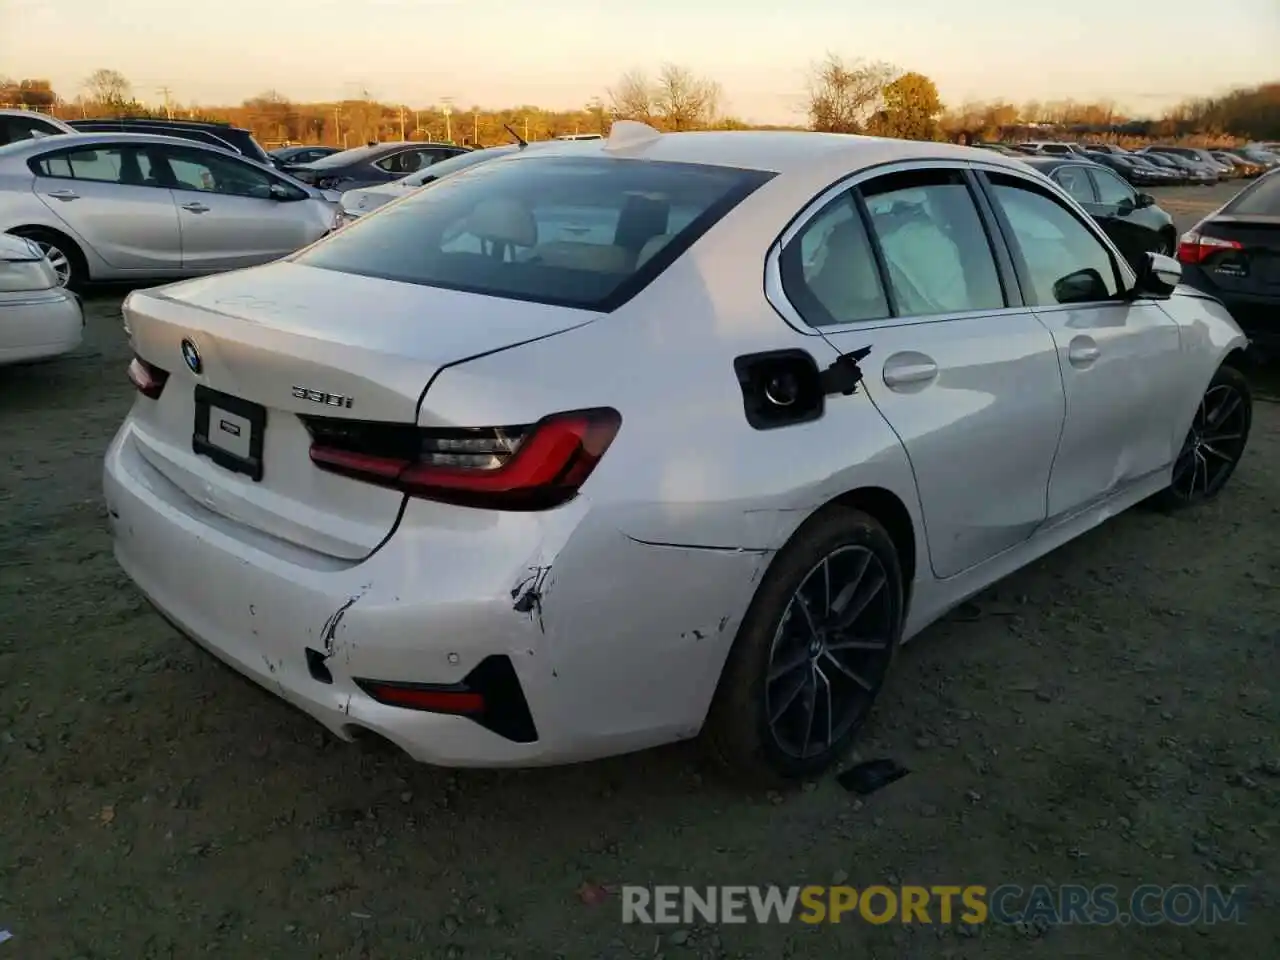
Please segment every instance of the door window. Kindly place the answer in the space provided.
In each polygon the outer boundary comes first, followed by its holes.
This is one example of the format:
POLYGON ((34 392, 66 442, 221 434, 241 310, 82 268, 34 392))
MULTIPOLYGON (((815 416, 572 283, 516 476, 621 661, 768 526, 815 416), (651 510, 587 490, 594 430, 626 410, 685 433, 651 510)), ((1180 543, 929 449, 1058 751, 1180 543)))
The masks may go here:
POLYGON ((999 174, 988 174, 994 198, 1007 221, 1012 234, 1011 240, 1021 256, 1031 289, 1023 292, 1038 305, 1103 301, 1116 296, 1120 289, 1118 269, 1108 248, 1061 202, 1020 178, 999 174))
POLYGON ((1134 205, 1136 192, 1118 176, 1107 169, 1098 169, 1091 172, 1095 181, 1100 203, 1113 206, 1134 205))
POLYGON ((418 149, 405 151, 380 160, 374 165, 385 171, 401 176, 416 172, 436 162, 440 157, 435 150, 418 149))
POLYGON ((873 248, 854 205, 852 194, 845 193, 835 199, 807 223, 800 233, 787 244, 780 257, 781 282, 786 297, 810 326, 817 327, 888 318, 891 313, 880 279, 873 248))
POLYGON ((6 116, 0 118, 0 145, 27 139, 43 135, 55 135, 64 132, 47 121, 37 117, 6 116))
POLYGON ((1053 171, 1053 179, 1071 196, 1078 202, 1084 204, 1091 204, 1097 202, 1093 185, 1090 180, 1089 173, 1084 167, 1074 166, 1066 166, 1053 171))
POLYGON ((875 237, 883 252, 888 280, 898 315, 919 316, 1004 308, 1005 298, 990 243, 963 173, 957 170, 925 170, 889 174, 861 186, 875 237))
POLYGON ((138 148, 130 146, 109 146, 104 146, 49 154, 33 159, 30 164, 38 176, 42 176, 138 186, 165 186, 156 179, 150 159, 138 148))
POLYGON ((151 152, 161 154, 171 170, 174 188, 258 199, 271 199, 271 186, 277 181, 264 172, 233 159, 201 150, 171 147, 158 148, 152 147, 151 152))

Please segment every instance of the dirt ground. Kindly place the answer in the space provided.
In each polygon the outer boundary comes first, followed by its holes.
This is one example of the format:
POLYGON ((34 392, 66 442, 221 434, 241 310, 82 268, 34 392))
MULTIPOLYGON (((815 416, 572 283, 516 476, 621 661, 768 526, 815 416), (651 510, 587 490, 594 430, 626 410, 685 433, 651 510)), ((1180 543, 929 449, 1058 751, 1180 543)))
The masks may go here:
MULTIPOLYGON (((722 781, 690 744, 578 767, 522 772, 447 772, 331 741, 318 727, 182 641, 146 607, 113 563, 100 496, 100 455, 132 400, 116 294, 92 298, 87 342, 75 355, 50 365, 0 370, 0 931, 0 959, 360 958, 887 957, 1280 957, 1280 679, 1280 406, 1258 403, 1249 452, 1225 494, 1208 508, 1171 518, 1134 510, 990 590, 968 614, 937 625, 905 649, 858 753, 897 758, 911 774, 861 801, 829 778, 787 794, 748 794, 722 781), (966 928, 866 924, 649 928, 622 925, 616 897, 589 904, 593 884, 768 884, 973 884, 1242 884, 1250 888, 1246 924, 1210 927, 966 928)), ((1221 202, 1220 191, 1190 187, 1163 201, 1185 223, 1221 202)))

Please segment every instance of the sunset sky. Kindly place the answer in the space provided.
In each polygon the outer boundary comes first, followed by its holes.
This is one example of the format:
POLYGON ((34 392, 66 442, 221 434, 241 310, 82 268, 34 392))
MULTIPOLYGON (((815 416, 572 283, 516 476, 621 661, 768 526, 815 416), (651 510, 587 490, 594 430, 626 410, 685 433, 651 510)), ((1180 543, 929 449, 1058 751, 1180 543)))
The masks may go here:
POLYGON ((1111 0, 885 0, 635 0, 365 0, 349 3, 315 0, 168 0, 0 0, 0 75, 49 78, 62 96, 74 97, 88 74, 100 67, 116 68, 132 81, 139 99, 157 103, 163 86, 181 103, 234 103, 271 87, 296 100, 329 100, 368 94, 384 101, 425 107, 451 96, 458 105, 577 107, 605 91, 623 70, 673 61, 721 81, 731 113, 760 122, 791 122, 800 116, 807 67, 829 50, 853 58, 882 59, 932 76, 948 104, 971 99, 1113 99, 1130 115, 1156 112, 1183 98, 1280 78, 1280 0, 1165 0, 1127 4, 1111 0))

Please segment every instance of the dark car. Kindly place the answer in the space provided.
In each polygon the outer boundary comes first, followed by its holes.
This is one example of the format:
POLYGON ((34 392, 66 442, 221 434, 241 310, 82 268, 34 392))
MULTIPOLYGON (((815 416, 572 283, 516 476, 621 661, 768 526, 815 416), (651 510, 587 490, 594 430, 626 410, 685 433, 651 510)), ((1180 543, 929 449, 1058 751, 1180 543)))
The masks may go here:
POLYGON ((1177 175, 1148 164, 1140 163, 1132 156, 1126 153, 1095 152, 1091 147, 1089 154, 1089 159, 1114 171, 1124 180, 1134 186, 1167 186, 1179 181, 1177 175))
POLYGON ((1147 163, 1174 172, 1178 177, 1177 182, 1184 185, 1193 183, 1204 184, 1216 181, 1216 177, 1210 177, 1206 171, 1197 171, 1195 165, 1188 161, 1170 156, 1156 153, 1139 153, 1135 155, 1147 163))
POLYGON ((1197 224, 1180 238, 1177 256, 1183 267, 1183 282, 1222 301, 1254 344, 1269 354, 1280 351, 1280 169, 1267 174, 1251 183, 1223 207, 1197 224))
POLYGON ((1226 151, 1211 151, 1211 155, 1219 162, 1234 167, 1238 176, 1251 179, 1261 175, 1267 168, 1263 164, 1250 161, 1226 151))
POLYGON ((1206 151, 1195 148, 1171 147, 1155 145, 1143 148, 1142 153, 1149 156, 1158 155, 1166 157, 1181 165, 1188 167, 1195 172, 1194 181, 1212 183, 1221 182, 1230 178, 1231 170, 1213 159, 1206 151))
POLYGON ((331 155, 341 152, 341 148, 328 146, 314 145, 292 145, 283 147, 270 151, 269 155, 274 163, 283 168, 311 163, 331 155))
POLYGON ((306 183, 328 190, 342 191, 366 187, 397 180, 433 164, 467 152, 466 148, 444 143, 414 142, 400 142, 365 146, 333 154, 311 163, 286 167, 286 171, 306 183))
POLYGON ((148 133, 185 139, 230 149, 259 163, 272 164, 272 160, 249 130, 222 123, 151 118, 98 118, 67 121, 78 132, 115 132, 148 133))
POLYGON ((1171 255, 1176 248, 1177 236, 1172 217, 1156 204, 1155 199, 1148 194, 1138 192, 1110 169, 1085 158, 1027 158, 1024 162, 1051 178, 1077 201, 1096 220, 1136 270, 1145 262, 1145 254, 1152 252, 1171 255))

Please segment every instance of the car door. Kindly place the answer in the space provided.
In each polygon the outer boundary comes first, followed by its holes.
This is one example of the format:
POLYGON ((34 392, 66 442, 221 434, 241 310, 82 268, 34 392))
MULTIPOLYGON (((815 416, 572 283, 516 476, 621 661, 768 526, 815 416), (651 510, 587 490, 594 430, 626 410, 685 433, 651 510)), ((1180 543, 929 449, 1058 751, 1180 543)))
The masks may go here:
POLYGON ((177 210, 169 190, 156 179, 147 159, 134 145, 105 143, 89 147, 54 149, 56 141, 51 137, 49 152, 35 155, 30 163, 36 177, 32 188, 41 201, 106 263, 117 270, 149 272, 177 271, 181 266, 181 248, 177 210))
POLYGON ((1162 252, 1172 255, 1173 250, 1165 249, 1168 244, 1159 231, 1161 220, 1153 206, 1139 206, 1138 192, 1113 171, 1100 167, 1087 171, 1094 183, 1098 199, 1096 209, 1089 210, 1131 265, 1137 267, 1146 252, 1162 252))
POLYGON ((1077 513, 1129 485, 1169 467, 1177 449, 1171 417, 1186 389, 1180 381, 1180 337, 1178 327, 1155 301, 1131 300, 1126 292, 1133 284, 1133 275, 1098 232, 1097 227, 1046 186, 1018 173, 988 171, 982 175, 1014 259, 1023 295, 1055 340, 1066 397, 1066 417, 1049 487, 1049 516, 1051 520, 1077 513))
POLYGON ((1065 411, 1054 341, 1044 326, 1017 302, 1009 256, 992 243, 989 225, 982 219, 972 183, 962 164, 903 167, 861 179, 852 191, 837 193, 787 241, 780 256, 780 284, 796 312, 845 354, 870 346, 871 356, 862 362, 865 391, 904 445, 915 474, 934 574, 949 578, 1029 538, 1046 517, 1046 487, 1065 411))
POLYGON ((317 227, 316 217, 305 201, 306 193, 263 170, 235 158, 196 147, 148 147, 157 164, 168 171, 179 218, 183 269, 198 272, 238 268, 271 261, 294 251, 318 238, 325 227, 317 227), (272 186, 278 184, 299 202, 286 202, 272 197, 272 186))

